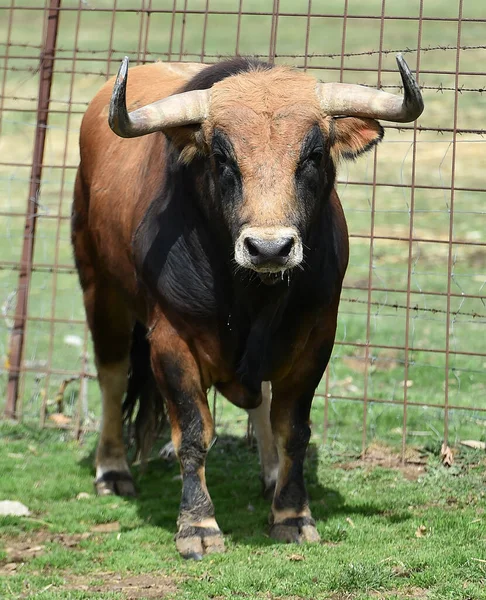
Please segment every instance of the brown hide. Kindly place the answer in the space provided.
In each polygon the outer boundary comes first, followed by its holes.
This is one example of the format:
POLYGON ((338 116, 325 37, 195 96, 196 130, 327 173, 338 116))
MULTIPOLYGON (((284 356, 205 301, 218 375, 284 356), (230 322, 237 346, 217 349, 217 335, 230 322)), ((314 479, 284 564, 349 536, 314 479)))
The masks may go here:
MULTIPOLYGON (((154 195, 160 188, 164 171, 164 155, 165 141, 162 133, 128 140, 121 139, 112 132, 108 125, 108 110, 114 82, 114 78, 106 83, 91 102, 83 119, 80 135, 80 148, 81 162, 78 176, 81 180, 85 196, 84 202, 75 196, 74 213, 80 218, 84 218, 91 237, 92 252, 104 269, 117 280, 121 272, 124 276, 132 272, 134 277, 117 282, 131 295, 136 291, 135 274, 131 252, 132 235, 154 195)), ((156 63, 131 68, 127 92, 127 103, 133 109, 174 93, 206 65, 193 63, 156 63)))

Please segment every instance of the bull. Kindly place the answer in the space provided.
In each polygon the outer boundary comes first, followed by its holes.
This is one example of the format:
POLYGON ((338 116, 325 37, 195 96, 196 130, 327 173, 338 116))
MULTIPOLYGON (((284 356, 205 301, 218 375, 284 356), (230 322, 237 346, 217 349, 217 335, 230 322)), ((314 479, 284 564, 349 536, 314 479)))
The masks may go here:
POLYGON ((181 556, 199 559, 207 553, 224 551, 224 542, 205 480, 205 460, 215 431, 206 395, 211 385, 235 405, 248 411, 257 438, 263 483, 271 497, 270 536, 284 542, 314 542, 320 539, 309 506, 302 468, 310 436, 309 416, 312 400, 333 349, 341 287, 348 261, 348 232, 335 185, 338 161, 357 158, 380 142, 384 132, 377 119, 399 122, 413 122, 424 110, 420 90, 402 56, 396 57, 403 84, 403 96, 351 84, 319 82, 304 72, 240 57, 210 66, 175 63, 154 63, 129 69, 125 57, 114 83, 108 81, 91 102, 80 126, 80 165, 76 177, 72 221, 72 243, 94 349, 102 402, 102 426, 96 454, 96 487, 99 494, 135 494, 122 437, 123 399, 130 410, 138 396, 139 441, 143 446, 158 422, 163 403, 170 422, 172 440, 181 467, 182 491, 175 544, 181 556))

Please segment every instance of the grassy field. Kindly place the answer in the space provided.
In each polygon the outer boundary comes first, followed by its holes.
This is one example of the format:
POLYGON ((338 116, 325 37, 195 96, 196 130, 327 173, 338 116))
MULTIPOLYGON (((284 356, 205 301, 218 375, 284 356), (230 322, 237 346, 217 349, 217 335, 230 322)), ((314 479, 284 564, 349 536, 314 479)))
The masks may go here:
MULTIPOLYGON (((378 151, 341 168, 339 190, 352 236, 352 253, 340 315, 338 342, 329 369, 329 439, 354 448, 361 442, 363 414, 362 400, 366 386, 369 397, 398 404, 371 403, 367 409, 367 435, 397 445, 402 438, 404 388, 410 401, 437 404, 436 408, 409 407, 407 421, 407 438, 410 443, 437 444, 443 435, 445 381, 449 387, 449 403, 461 407, 483 407, 486 388, 485 358, 473 353, 484 352, 484 294, 486 254, 482 245, 486 223, 482 192, 455 191, 453 241, 469 241, 470 245, 452 247, 452 273, 448 267, 449 237, 451 191, 415 188, 413 235, 435 242, 414 242, 409 274, 408 242, 385 239, 374 240, 371 271, 375 288, 405 290, 410 279, 410 315, 402 308, 408 303, 405 292, 371 292, 370 327, 367 331, 367 292, 370 258, 369 236, 374 202, 374 234, 384 238, 409 237, 412 193, 401 184, 434 185, 484 189, 484 136, 463 132, 452 145, 454 97, 456 50, 443 48, 457 45, 457 24, 452 21, 425 21, 422 29, 421 76, 426 107, 420 126, 444 128, 444 133, 426 132, 417 133, 415 172, 412 168, 414 132, 389 129, 378 151), (452 293, 477 295, 483 298, 452 297, 449 344, 452 351, 472 354, 451 354, 448 373, 444 367, 447 327, 445 296, 450 275, 452 293), (410 325, 410 345, 416 349, 407 355, 403 349, 407 318, 410 325), (373 196, 371 184, 376 159, 378 188, 373 196), (352 344, 373 343, 367 364, 364 348, 352 344), (442 75, 428 73, 435 70, 445 71, 442 75), (339 400, 342 395, 356 401, 339 400)), ((181 50, 190 60, 213 62, 217 55, 232 55, 236 49, 238 15, 209 14, 203 48, 204 14, 175 15, 174 38, 170 47, 173 0, 159 0, 152 6, 167 13, 152 13, 149 21, 137 12, 121 12, 143 6, 135 0, 119 0, 112 40, 110 34, 113 14, 99 10, 113 7, 111 0, 64 0, 61 17, 44 170, 39 203, 35 259, 40 268, 33 276, 29 304, 29 320, 24 358, 28 373, 23 377, 22 398, 24 416, 37 420, 42 399, 53 400, 64 375, 44 373, 49 369, 78 372, 82 367, 83 345, 87 338, 77 278, 70 270, 52 271, 51 264, 72 265, 68 220, 77 157, 77 136, 82 113, 108 72, 115 73, 120 57, 127 53, 133 60, 179 59, 181 50), (47 323, 50 318, 74 320, 80 323, 47 323)), ((9 19, 13 17, 8 57, 4 58, 0 79, 5 91, 1 103, 0 170, 0 253, 2 260, 16 262, 20 256, 34 129, 39 45, 42 39, 43 13, 20 8, 45 6, 42 0, 15 0, 15 11, 6 0, 0 4, 0 42, 7 41, 9 19)), ((380 20, 381 2, 349 0, 344 59, 339 58, 343 42, 343 0, 313 0, 312 13, 329 15, 310 19, 307 67, 322 80, 338 80, 343 65, 343 81, 377 85, 378 51, 380 47, 380 20)), ((473 90, 484 86, 484 48, 461 50, 459 84, 458 127, 468 130, 482 125, 482 96, 473 90)), ((399 81, 393 51, 411 49, 405 55, 412 68, 416 66, 418 38, 417 20, 384 20, 382 46, 385 51, 381 84, 394 91, 399 81)), ((280 11, 303 14, 278 19, 277 61, 304 66, 308 0, 280 0, 280 11)), ((0 323, 0 398, 4 397, 9 333, 18 272, 7 268, 0 270, 0 302, 4 316, 0 323)), ((241 18, 239 52, 268 55, 272 17, 247 14, 241 18)), ((450 410, 451 442, 466 438, 484 439, 486 419, 479 411, 450 410)), ((484 24, 473 21, 485 16, 481 0, 465 0, 460 42, 464 47, 484 44, 484 24)), ((244 415, 223 403, 218 411, 219 432, 233 434, 244 429, 244 415)), ((458 18, 458 3, 424 0, 424 17, 458 18)), ((387 17, 417 17, 419 1, 386 3, 387 17)), ((96 383, 90 380, 84 416, 95 423, 100 413, 96 383)), ((273 0, 243 0, 243 12, 272 12, 273 0)), ((67 416, 75 417, 80 383, 72 383, 66 395, 67 416)), ((324 399, 316 399, 313 416, 315 436, 323 435, 324 399)), ((238 0, 210 0, 210 11, 238 11, 238 0)), ((188 0, 188 10, 205 10, 205 0, 188 0)), ((88 368, 93 371, 91 346, 87 343, 88 368)))
POLYGON ((424 599, 475 600, 486 599, 486 462, 483 454, 465 450, 456 456, 456 465, 446 470, 435 454, 409 450, 407 463, 400 467, 398 457, 385 446, 374 444, 365 463, 335 443, 327 449, 312 444, 307 465, 307 478, 314 516, 323 541, 319 545, 277 545, 267 535, 268 504, 260 497, 257 456, 240 437, 220 436, 208 459, 208 481, 220 524, 226 535, 227 554, 208 557, 198 563, 184 561, 177 555, 173 541, 180 489, 178 468, 174 463, 151 462, 145 474, 134 468, 140 496, 135 500, 93 496, 91 465, 95 439, 88 435, 79 446, 60 433, 4 424, 0 426, 0 497, 20 500, 33 511, 30 517, 0 517, 0 597, 4 600, 24 599, 67 600, 174 598, 178 599, 304 600, 424 599))

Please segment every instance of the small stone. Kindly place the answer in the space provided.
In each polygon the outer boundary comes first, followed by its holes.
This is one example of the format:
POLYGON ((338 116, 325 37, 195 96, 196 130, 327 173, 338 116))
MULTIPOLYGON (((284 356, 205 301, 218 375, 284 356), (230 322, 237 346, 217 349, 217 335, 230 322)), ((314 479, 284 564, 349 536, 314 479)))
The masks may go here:
POLYGON ((16 501, 5 500, 0 502, 0 515, 5 516, 29 516, 30 512, 28 508, 20 502, 16 501))

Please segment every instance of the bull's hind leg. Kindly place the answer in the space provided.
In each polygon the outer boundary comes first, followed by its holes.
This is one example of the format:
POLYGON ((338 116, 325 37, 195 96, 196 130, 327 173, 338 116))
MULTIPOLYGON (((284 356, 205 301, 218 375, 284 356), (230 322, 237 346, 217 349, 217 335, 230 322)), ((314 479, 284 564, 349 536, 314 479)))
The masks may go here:
POLYGON ((76 178, 72 219, 71 235, 75 260, 81 285, 88 324, 92 334, 98 378, 102 396, 102 426, 96 456, 96 489, 99 494, 133 495, 135 490, 126 459, 122 435, 122 401, 126 391, 131 337, 133 325, 132 319, 118 292, 108 283, 105 275, 97 272, 96 265, 97 261, 92 252, 92 243, 89 235, 87 209, 89 198, 87 187, 83 183, 83 178, 80 169, 76 178))
POLYGON ((270 415, 272 396, 271 384, 267 381, 262 383, 262 401, 259 408, 247 410, 257 442, 259 455, 264 496, 269 499, 273 498, 278 472, 278 457, 271 425, 270 415))
POLYGON ((122 434, 122 401, 126 391, 128 370, 128 360, 124 359, 118 362, 108 364, 97 361, 98 377, 102 395, 102 408, 103 412, 100 436, 96 454, 96 477, 95 484, 98 495, 116 494, 122 496, 135 496, 135 488, 126 459, 125 450, 122 434))
POLYGON ((122 403, 126 392, 128 380, 129 356, 133 323, 129 312, 121 302, 116 291, 93 278, 84 289, 84 299, 87 317, 94 344, 95 359, 102 399, 102 415, 101 430, 95 459, 96 473, 95 485, 98 495, 116 494, 123 496, 135 496, 135 488, 127 462, 122 432, 122 403))
POLYGON ((160 319, 150 335, 151 346, 152 369, 160 389, 164 397, 171 426, 172 440, 180 464, 182 479, 182 494, 178 519, 178 531, 175 538, 177 550, 185 558, 200 559, 205 554, 224 551, 224 539, 215 518, 214 507, 207 488, 205 474, 205 466, 206 456, 214 435, 213 421, 202 384, 198 365, 187 344, 164 319, 160 319))
POLYGON ((95 484, 98 495, 116 494, 123 496, 131 496, 135 494, 135 488, 127 462, 122 432, 122 403, 126 392, 128 380, 129 356, 133 323, 129 312, 121 302, 116 291, 99 282, 84 292, 85 305, 94 345, 96 364, 102 399, 102 419, 100 436, 96 454, 96 477, 95 484))

